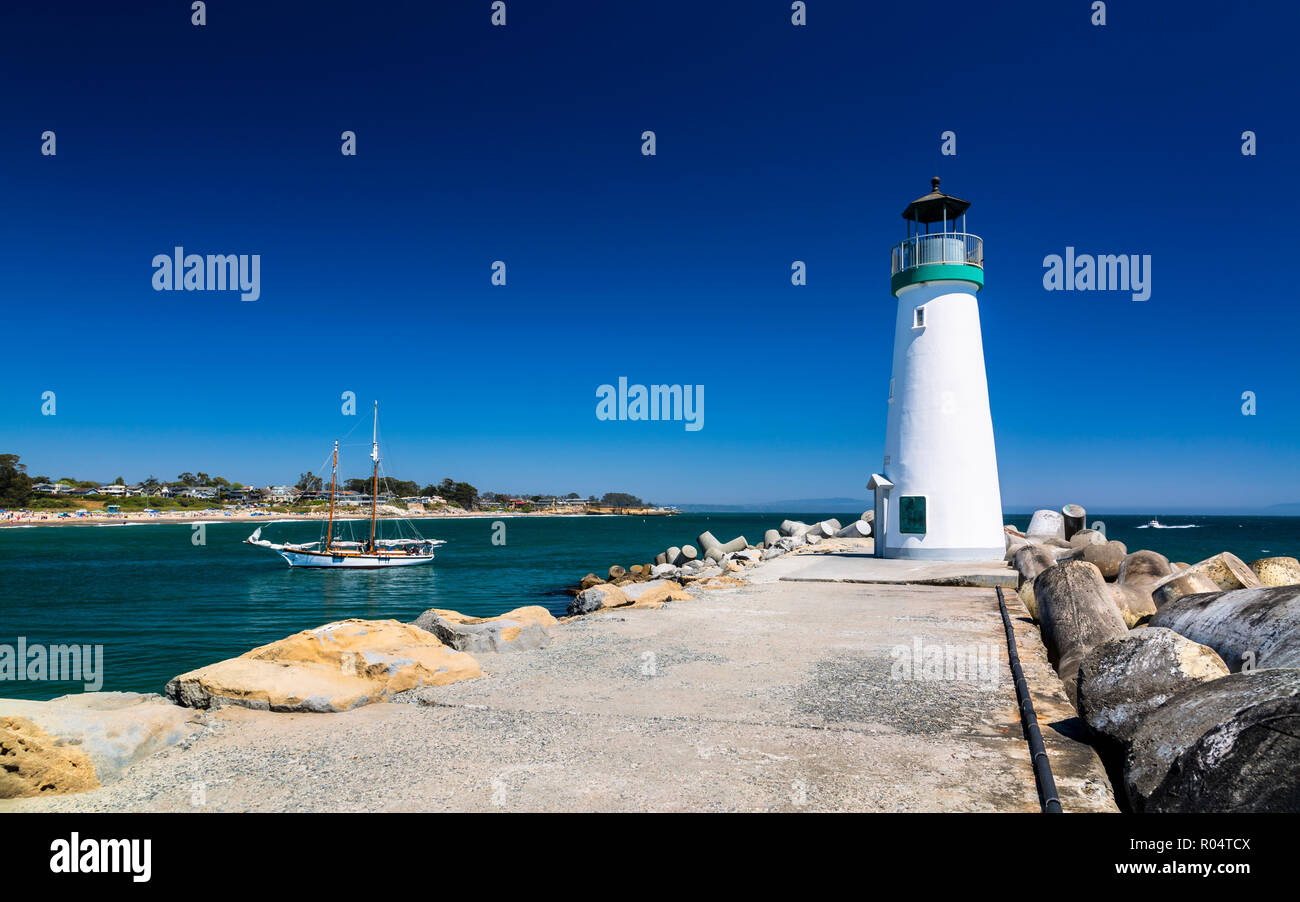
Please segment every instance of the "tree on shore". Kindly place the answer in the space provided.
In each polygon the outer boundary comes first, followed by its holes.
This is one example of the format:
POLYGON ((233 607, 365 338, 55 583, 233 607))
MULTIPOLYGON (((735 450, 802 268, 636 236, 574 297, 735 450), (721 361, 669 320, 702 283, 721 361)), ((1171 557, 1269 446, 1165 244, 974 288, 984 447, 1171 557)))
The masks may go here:
POLYGON ((26 474, 26 466, 20 463, 20 456, 16 454, 0 454, 0 508, 23 507, 31 496, 32 478, 26 474))
POLYGON ((387 492, 398 498, 422 494, 418 483, 414 481, 401 480, 381 475, 380 484, 380 493, 387 492))
POLYGON ((638 507, 642 507, 646 505, 641 499, 631 494, 618 492, 611 492, 606 494, 602 497, 601 502, 606 505, 619 508, 638 507))
POLYGON ((477 504, 479 495, 477 489, 469 483, 455 481, 450 478, 444 478, 441 483, 436 486, 426 486, 422 494, 436 495, 467 510, 473 509, 477 504))

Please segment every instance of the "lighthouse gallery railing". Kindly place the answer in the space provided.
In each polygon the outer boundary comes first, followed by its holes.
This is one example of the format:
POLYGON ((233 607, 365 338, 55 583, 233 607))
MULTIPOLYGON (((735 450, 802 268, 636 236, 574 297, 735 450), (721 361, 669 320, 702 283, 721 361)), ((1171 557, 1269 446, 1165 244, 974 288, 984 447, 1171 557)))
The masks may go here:
POLYGON ((983 268, 983 245, 981 237, 966 233, 944 232, 919 235, 902 241, 891 250, 891 275, 924 265, 935 264, 968 264, 983 268))

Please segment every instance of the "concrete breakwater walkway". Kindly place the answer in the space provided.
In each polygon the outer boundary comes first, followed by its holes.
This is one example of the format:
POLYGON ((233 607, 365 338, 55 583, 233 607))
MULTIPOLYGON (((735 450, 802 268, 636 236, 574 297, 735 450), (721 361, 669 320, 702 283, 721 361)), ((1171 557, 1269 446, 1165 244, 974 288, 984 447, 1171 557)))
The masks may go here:
MULTIPOLYGON (((540 651, 480 656, 484 678, 408 692, 410 704, 375 704, 336 715, 282 714, 229 707, 207 713, 208 726, 187 746, 170 748, 135 764, 121 781, 89 793, 0 803, 0 810, 174 810, 373 811, 377 810, 630 811, 1039 811, 1038 791, 1006 661, 1005 635, 993 588, 880 581, 882 562, 859 554, 791 554, 744 572, 745 586, 691 592, 694 598, 657 609, 616 610, 580 617, 555 629, 552 645, 540 651)), ((1116 805, 1102 766, 1091 748, 1067 736, 1075 716, 1028 615, 1008 593, 1017 642, 1065 811, 1114 811, 1116 805)))

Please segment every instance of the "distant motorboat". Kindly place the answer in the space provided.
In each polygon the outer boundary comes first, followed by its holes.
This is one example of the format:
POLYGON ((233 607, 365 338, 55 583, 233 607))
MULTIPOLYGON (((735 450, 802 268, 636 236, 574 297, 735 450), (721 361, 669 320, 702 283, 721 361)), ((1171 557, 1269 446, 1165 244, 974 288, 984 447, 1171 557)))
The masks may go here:
POLYGON ((319 541, 299 544, 284 543, 276 544, 261 538, 262 526, 258 528, 245 540, 246 544, 268 548, 279 553, 291 567, 331 569, 370 569, 427 564, 435 560, 434 547, 446 543, 442 540, 424 539, 407 519, 397 519, 394 524, 410 532, 410 536, 384 539, 377 535, 377 505, 380 455, 377 439, 377 401, 375 407, 371 457, 373 465, 369 538, 365 541, 343 540, 335 535, 335 498, 337 489, 338 441, 334 442, 329 514, 324 535, 319 541))
POLYGON ((1177 529, 1196 528, 1198 524, 1185 524, 1171 525, 1160 523, 1155 517, 1146 524, 1135 527, 1138 529, 1149 528, 1172 529, 1177 529))

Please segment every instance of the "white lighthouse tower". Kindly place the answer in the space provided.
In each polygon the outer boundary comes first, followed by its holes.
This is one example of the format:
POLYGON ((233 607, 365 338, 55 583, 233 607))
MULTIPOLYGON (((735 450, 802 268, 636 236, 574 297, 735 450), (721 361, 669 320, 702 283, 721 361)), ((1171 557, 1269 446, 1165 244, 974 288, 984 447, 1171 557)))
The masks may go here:
POLYGON ((897 307, 883 472, 872 475, 868 487, 875 491, 875 549, 881 557, 940 560, 1000 560, 1005 550, 1001 500, 976 293, 984 286, 982 239, 966 232, 965 217, 969 202, 939 192, 939 178, 933 178, 931 193, 911 202, 903 213, 908 237, 892 249, 891 286, 897 307))

